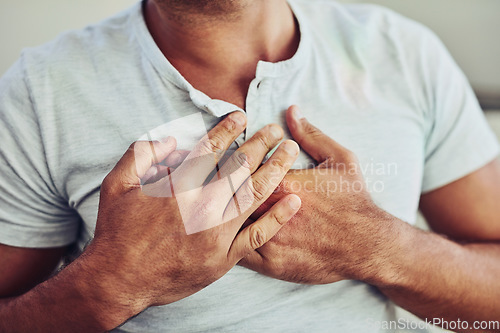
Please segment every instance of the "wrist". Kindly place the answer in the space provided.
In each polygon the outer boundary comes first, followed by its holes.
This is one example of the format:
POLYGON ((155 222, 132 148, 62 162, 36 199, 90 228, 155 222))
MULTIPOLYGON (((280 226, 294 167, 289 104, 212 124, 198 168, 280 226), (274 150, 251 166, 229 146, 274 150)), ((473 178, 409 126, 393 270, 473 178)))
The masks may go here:
POLYGON ((377 255, 368 265, 378 268, 371 273, 371 275, 367 275, 364 281, 381 289, 408 290, 416 291, 427 288, 423 274, 428 270, 431 262, 438 267, 458 259, 462 255, 463 248, 443 237, 434 233, 421 230, 386 213, 387 217, 383 219, 383 224, 387 227, 381 228, 386 230, 380 238, 380 247, 377 255))
POLYGON ((85 308, 92 312, 89 314, 103 330, 108 331, 118 326, 130 318, 144 310, 149 305, 130 294, 127 287, 113 271, 107 267, 105 258, 95 252, 91 245, 81 256, 67 267, 63 272, 70 276, 73 282, 74 294, 76 294, 85 308))
POLYGON ((404 266, 408 261, 407 256, 413 245, 414 240, 421 231, 404 222, 379 208, 367 216, 363 217, 362 225, 370 225, 374 227, 367 233, 366 247, 367 252, 364 258, 362 266, 356 279, 381 288, 395 285, 404 284, 405 275, 401 271, 404 266))

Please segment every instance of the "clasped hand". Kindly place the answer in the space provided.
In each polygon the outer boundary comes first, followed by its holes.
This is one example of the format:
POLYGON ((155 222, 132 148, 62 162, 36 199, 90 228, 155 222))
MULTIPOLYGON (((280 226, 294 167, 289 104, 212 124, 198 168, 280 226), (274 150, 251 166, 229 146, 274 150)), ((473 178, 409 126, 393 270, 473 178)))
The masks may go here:
POLYGON ((353 153, 330 138, 303 118, 295 105, 287 111, 286 119, 290 132, 301 148, 319 163, 315 168, 289 171, 277 190, 251 217, 251 221, 257 219, 282 198, 293 193, 299 195, 302 201, 302 208, 270 241, 244 258, 239 264, 246 267, 277 279, 300 283, 317 284, 331 283, 346 279, 362 280, 369 283, 377 280, 383 266, 387 267, 384 258, 390 255, 391 238, 396 224, 393 217, 376 206, 366 188, 357 158, 353 153))
POLYGON ((263 158, 283 137, 283 130, 277 125, 267 125, 243 145, 218 169, 218 163, 230 145, 246 127, 246 119, 242 113, 235 112, 224 119, 200 141, 175 170, 168 168, 166 177, 157 177, 165 168, 165 163, 176 149, 175 139, 170 138, 161 142, 137 142, 132 145, 102 183, 98 216, 94 239, 84 254, 101 263, 100 267, 109 282, 109 293, 116 296, 116 301, 132 302, 138 312, 149 306, 168 304, 195 293, 221 277, 244 257, 267 242, 298 210, 301 203, 299 197, 293 194, 287 195, 254 222, 242 228, 247 219, 271 194, 281 181, 299 154, 298 145, 292 141, 284 141, 266 163, 261 165, 263 158))

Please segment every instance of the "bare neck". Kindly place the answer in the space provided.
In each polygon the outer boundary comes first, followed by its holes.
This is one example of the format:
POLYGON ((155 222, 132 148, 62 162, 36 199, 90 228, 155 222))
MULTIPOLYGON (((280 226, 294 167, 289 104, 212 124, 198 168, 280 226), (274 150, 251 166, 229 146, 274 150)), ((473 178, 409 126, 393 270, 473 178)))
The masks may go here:
POLYGON ((213 98, 224 99, 244 107, 244 102, 250 81, 254 78, 257 62, 261 60, 275 62, 291 58, 297 49, 300 38, 298 28, 291 10, 285 0, 253 0, 236 8, 230 13, 206 14, 198 12, 184 12, 181 16, 175 9, 156 1, 149 0, 146 5, 145 14, 148 27, 155 41, 163 53, 182 75, 196 88, 206 93, 213 98))

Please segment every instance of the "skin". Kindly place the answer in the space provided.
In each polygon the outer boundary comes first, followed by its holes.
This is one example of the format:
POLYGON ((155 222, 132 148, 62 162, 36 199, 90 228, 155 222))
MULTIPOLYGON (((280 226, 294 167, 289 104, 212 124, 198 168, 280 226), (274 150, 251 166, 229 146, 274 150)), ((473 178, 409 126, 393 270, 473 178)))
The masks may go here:
POLYGON ((357 163, 356 156, 317 129, 301 116, 296 105, 287 110, 287 124, 294 138, 304 150, 318 162, 318 167, 307 170, 291 170, 276 192, 251 217, 256 218, 283 196, 295 193, 303 199, 303 206, 300 212, 268 243, 240 261, 241 265, 275 278, 298 283, 318 284, 331 283, 347 279, 360 280, 377 287, 393 301, 422 318, 442 318, 449 321, 488 321, 500 319, 499 299, 500 251, 500 162, 496 160, 465 177, 421 197, 421 209, 433 229, 443 235, 419 230, 396 218, 376 206, 365 189, 359 190, 355 182, 362 180, 361 174, 346 171, 337 165, 351 165, 357 163), (327 191, 318 186, 312 189, 312 184, 341 183, 340 177, 351 186, 345 184, 341 190, 327 191))
MULTIPOLYGON (((298 27, 291 10, 285 2, 280 0, 262 1, 229 1, 233 7, 223 18, 203 12, 197 12, 198 7, 179 12, 174 9, 172 14, 169 8, 171 0, 164 1, 147 1, 145 15, 148 27, 156 43, 166 57, 192 85, 212 98, 228 101, 244 109, 246 97, 250 82, 254 79, 258 60, 276 62, 291 58, 298 48, 300 37, 298 27)), ((227 0, 213 2, 226 4, 227 0)), ((178 1, 188 5, 191 1, 178 1)))
MULTIPOLYGON (((98 217, 94 239, 81 256, 57 275, 20 296, 1 299, 0 304, 0 331, 45 332, 89 332, 110 330, 150 306, 169 304, 195 293, 220 278, 242 258, 269 240, 300 209, 300 198, 292 194, 281 201, 254 223, 242 228, 245 221, 272 193, 298 156, 299 146, 291 140, 283 142, 268 161, 261 166, 262 159, 283 137, 283 130, 277 125, 266 126, 243 145, 219 169, 218 173, 204 185, 222 154, 246 127, 246 119, 242 113, 238 112, 230 115, 209 132, 181 164, 166 177, 156 182, 141 186, 142 178, 156 165, 155 161, 164 161, 175 149, 176 143, 173 137, 164 142, 137 142, 133 144, 102 183, 98 217), (164 196, 165 189, 175 188, 174 196, 164 196), (226 182, 230 178, 237 191, 233 192, 226 182), (235 209, 235 197, 239 200, 239 210, 235 209), (190 214, 183 214, 183 207, 190 214)), ((18 263, 1 254, 6 265, 0 269, 0 273, 9 272, 13 265, 18 263)), ((2 286, 12 283, 13 274, 0 274, 2 286)), ((10 292, 23 292, 24 287, 10 292)))
POLYGON ((212 0, 158 0, 154 2, 163 9, 168 16, 185 25, 190 24, 194 24, 202 20, 214 22, 222 18, 231 20, 235 20, 242 16, 239 14, 247 7, 252 4, 252 1, 212 0), (192 19, 197 16, 196 20, 192 19))
MULTIPOLYGON (((492 162, 467 176, 421 197, 421 209, 435 231, 448 237, 418 230, 399 220, 374 205, 365 190, 324 193, 318 190, 295 193, 301 197, 303 205, 296 217, 279 231, 275 227, 267 233, 267 243, 252 252, 253 245, 240 247, 249 250, 240 264, 275 278, 302 283, 332 283, 345 279, 357 279, 374 285, 395 302, 422 317, 442 317, 449 320, 496 320, 500 317, 497 301, 500 297, 497 278, 500 274, 500 207, 500 164, 492 162)), ((159 278, 168 280, 171 269, 167 263, 159 270, 160 276, 153 274, 157 271, 143 265, 149 260, 140 260, 140 272, 135 271, 138 253, 149 256, 154 264, 158 254, 144 251, 146 242, 159 243, 158 238, 137 227, 132 229, 115 218, 117 206, 109 203, 118 200, 131 210, 122 213, 125 218, 139 209, 120 189, 125 184, 137 184, 137 176, 118 168, 103 185, 103 201, 100 210, 96 240, 82 256, 53 278, 41 284, 22 296, 0 301, 0 331, 9 331, 9 325, 35 331, 41 327, 93 331, 112 328, 150 304, 157 304, 173 301, 198 290, 228 269, 243 252, 236 251, 232 261, 212 263, 214 270, 205 278, 188 285, 160 286, 156 284, 159 278), (132 267, 122 268, 113 261, 119 249, 136 237, 137 233, 145 235, 137 248, 127 249, 130 256, 119 256, 132 267), (149 291, 152 286, 163 291, 154 295, 149 291), (52 313, 58 313, 57 322, 50 322, 52 313), (112 253, 111 258, 103 256, 104 250, 112 253), (134 283, 135 273, 143 280, 134 283), (126 181, 116 173, 130 178, 126 181)), ((175 67, 197 88, 211 97, 226 100, 244 108, 248 83, 254 78, 257 60, 277 61, 289 58, 296 51, 299 38, 297 26, 285 1, 233 1, 229 9, 227 1, 217 2, 228 15, 202 10, 191 1, 157 1, 147 2, 146 15, 148 26, 158 46, 175 67)), ((294 194, 288 184, 299 182, 305 190, 314 178, 335 181, 339 175, 335 162, 358 163, 354 155, 295 114, 296 107, 287 111, 287 122, 294 139, 322 166, 316 169, 293 171, 285 176, 277 193, 273 194, 245 225, 265 216, 274 203, 280 203, 294 194)), ((0 283, 3 297, 18 294, 36 284, 52 268, 64 249, 42 250, 19 249, 1 246, 0 253, 0 283), (43 269, 33 263, 43 259, 49 264, 43 269), (27 275, 34 279, 19 284, 15 280, 28 280, 27 275)), ((166 157, 176 167, 185 156, 186 152, 173 152, 166 157)), ((363 178, 354 172, 348 178, 352 185, 363 178)), ((196 267, 183 267, 192 274, 199 273, 196 267)), ((288 211, 282 215, 289 218, 296 210, 288 211)), ((267 142, 257 155, 270 148, 267 142)), ((218 250, 231 251, 226 245, 218 250)), ((193 266, 201 264, 195 260, 193 266)))

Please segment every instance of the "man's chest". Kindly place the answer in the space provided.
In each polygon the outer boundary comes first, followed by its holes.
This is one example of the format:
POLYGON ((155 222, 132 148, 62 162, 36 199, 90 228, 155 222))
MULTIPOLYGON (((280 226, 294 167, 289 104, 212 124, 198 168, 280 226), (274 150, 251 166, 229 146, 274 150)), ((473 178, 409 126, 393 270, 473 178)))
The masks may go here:
MULTIPOLYGON (((322 94, 312 97, 310 89, 288 93, 280 92, 275 83, 264 80, 251 86, 247 100, 248 127, 244 137, 238 139, 240 143, 252 136, 257 130, 269 123, 277 123, 286 129, 284 114, 289 105, 297 104, 309 121, 335 140, 356 154, 360 162, 360 168, 374 201, 387 211, 409 222, 413 222, 419 198, 423 163, 423 149, 425 138, 421 122, 414 112, 397 102, 381 102, 376 105, 367 105, 363 108, 354 108, 333 93, 329 97, 322 94)), ((173 135, 168 128, 173 129, 182 148, 189 149, 203 133, 210 130, 220 119, 202 111, 184 96, 171 97, 165 96, 165 100, 148 101, 149 106, 139 115, 135 109, 127 107, 127 99, 118 102, 115 108, 122 110, 120 116, 103 109, 91 110, 81 115, 70 131, 62 133, 68 148, 64 154, 58 154, 57 182, 66 189, 69 203, 78 213, 84 222, 81 238, 82 245, 93 233, 97 217, 100 183, 132 142, 158 128, 164 128, 164 136, 173 135), (80 142, 81 136, 86 137, 85 145, 80 142), (175 126, 163 126, 170 123, 175 126)), ((314 166, 314 161, 302 151, 293 168, 309 168, 314 166)), ((290 134, 285 130, 288 139, 290 134)))

